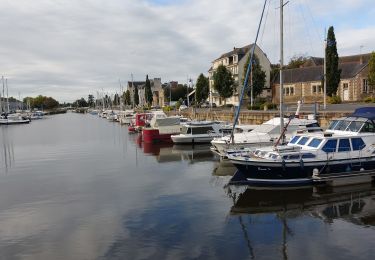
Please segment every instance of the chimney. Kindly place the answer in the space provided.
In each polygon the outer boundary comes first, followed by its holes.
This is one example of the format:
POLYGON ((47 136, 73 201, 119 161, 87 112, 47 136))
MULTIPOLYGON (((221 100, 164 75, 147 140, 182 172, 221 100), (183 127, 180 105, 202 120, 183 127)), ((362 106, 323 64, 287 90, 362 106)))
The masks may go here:
POLYGON ((235 48, 237 47, 233 47, 233 50, 237 49, 235 48))

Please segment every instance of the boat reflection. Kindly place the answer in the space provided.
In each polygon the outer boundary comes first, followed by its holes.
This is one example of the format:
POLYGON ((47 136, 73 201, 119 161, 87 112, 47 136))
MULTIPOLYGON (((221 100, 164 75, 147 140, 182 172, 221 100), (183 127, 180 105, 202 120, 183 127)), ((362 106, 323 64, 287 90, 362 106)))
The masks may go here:
POLYGON ((4 126, 1 130, 0 143, 0 172, 4 172, 7 173, 14 163, 14 147, 12 142, 9 142, 8 132, 8 128, 4 126))
POLYGON ((319 218, 330 223, 335 219, 342 219, 360 225, 375 225, 375 187, 373 183, 359 185, 336 187, 313 187, 291 190, 259 190, 252 188, 247 188, 241 191, 239 187, 228 186, 226 189, 228 196, 232 198, 234 203, 230 211, 230 215, 245 214, 272 213, 278 213, 282 212, 291 215, 309 214, 311 216, 319 218))
POLYGON ((249 250, 251 258, 255 258, 253 247, 253 242, 249 233, 252 229, 252 225, 257 226, 256 222, 257 216, 272 215, 278 220, 276 225, 281 227, 281 236, 279 252, 283 259, 288 259, 288 239, 300 230, 293 230, 288 222, 302 216, 309 216, 320 219, 325 223, 331 224, 336 219, 343 220, 361 226, 375 226, 375 188, 373 184, 361 185, 331 188, 323 187, 313 187, 291 190, 260 190, 242 186, 230 186, 225 187, 227 194, 233 201, 233 205, 230 210, 230 216, 235 219, 238 219, 243 235, 245 241, 249 250), (248 217, 251 221, 246 221, 248 217))
POLYGON ((141 147, 143 148, 143 152, 146 154, 155 156, 159 163, 164 163, 182 161, 187 161, 190 163, 202 162, 215 160, 216 158, 214 154, 210 150, 208 145, 175 145, 171 143, 149 144, 151 143, 141 143, 141 147))
POLYGON ((215 165, 215 167, 212 173, 213 176, 233 176, 237 169, 230 161, 226 160, 219 160, 215 165))

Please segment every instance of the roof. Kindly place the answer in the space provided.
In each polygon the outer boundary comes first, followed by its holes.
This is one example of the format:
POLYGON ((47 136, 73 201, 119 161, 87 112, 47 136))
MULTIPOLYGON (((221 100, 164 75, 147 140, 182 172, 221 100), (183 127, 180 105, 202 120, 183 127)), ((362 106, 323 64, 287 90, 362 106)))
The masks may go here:
MULTIPOLYGON (((323 66, 313 66, 309 67, 305 67, 290 69, 286 69, 283 71, 284 83, 287 84, 303 82, 308 82, 321 81, 323 77, 323 66)), ((365 68, 369 64, 365 63, 352 62, 343 63, 339 64, 339 69, 341 69, 341 73, 340 78, 343 79, 353 78, 354 77, 365 68)), ((279 84, 276 81, 275 84, 279 84)))
MULTIPOLYGON (((232 51, 223 54, 218 58, 214 60, 218 60, 227 57, 233 56, 235 54, 241 56, 242 56, 241 59, 253 46, 255 44, 252 44, 239 48, 234 47, 232 51)), ((240 61, 240 58, 239 59, 240 61)))
POLYGON ((366 118, 372 120, 374 120, 375 118, 375 107, 364 107, 360 108, 357 108, 351 116, 356 117, 361 117, 366 118))

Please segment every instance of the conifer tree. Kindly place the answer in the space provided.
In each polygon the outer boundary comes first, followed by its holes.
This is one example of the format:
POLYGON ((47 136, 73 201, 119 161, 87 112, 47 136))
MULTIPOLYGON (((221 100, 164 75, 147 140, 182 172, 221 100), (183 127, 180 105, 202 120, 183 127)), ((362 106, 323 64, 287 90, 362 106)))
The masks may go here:
POLYGON ((330 96, 336 95, 340 80, 341 71, 342 70, 338 68, 339 57, 338 56, 337 49, 337 45, 333 26, 331 26, 328 31, 327 37, 326 56, 326 87, 327 95, 330 96))

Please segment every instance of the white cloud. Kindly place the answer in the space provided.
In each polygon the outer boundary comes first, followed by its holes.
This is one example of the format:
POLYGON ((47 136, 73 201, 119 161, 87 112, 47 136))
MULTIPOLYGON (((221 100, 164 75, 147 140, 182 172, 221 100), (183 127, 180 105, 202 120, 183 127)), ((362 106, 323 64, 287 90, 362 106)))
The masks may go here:
MULTIPOLYGON (((263 1, 221 0, 146 1, 116 0, 109 1, 93 0, 39 0, 35 1, 21 0, 4 0, 2 4, 2 15, 0 19, 0 30, 3 36, 0 45, 0 72, 9 79, 10 93, 17 96, 20 91, 22 96, 42 94, 54 96, 61 101, 70 101, 101 89, 118 90, 118 79, 129 80, 132 72, 137 80, 142 80, 147 73, 152 77, 161 77, 163 81, 174 80, 185 82, 188 75, 194 78, 200 73, 208 70, 211 61, 230 49, 248 44, 254 40, 263 1)), ((339 1, 322 1, 294 0, 285 7, 285 54, 287 58, 297 54, 321 55, 323 34, 325 23, 331 23, 337 14, 337 24, 354 22, 357 16, 344 16, 354 10, 368 6, 368 1, 339 1)), ((375 26, 370 23, 352 28, 339 28, 336 32, 344 53, 358 52, 359 46, 373 46, 372 34, 364 35, 374 31, 375 26), (365 39, 360 43, 361 38, 343 37, 349 31, 356 35, 363 34, 365 39)), ((260 45, 274 63, 278 61, 278 1, 271 1, 266 13, 267 23, 259 41, 260 45)), ((375 9, 367 8, 367 13, 375 9)))

